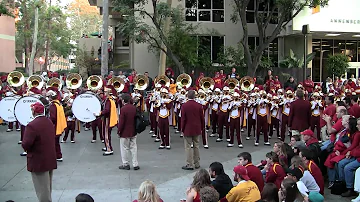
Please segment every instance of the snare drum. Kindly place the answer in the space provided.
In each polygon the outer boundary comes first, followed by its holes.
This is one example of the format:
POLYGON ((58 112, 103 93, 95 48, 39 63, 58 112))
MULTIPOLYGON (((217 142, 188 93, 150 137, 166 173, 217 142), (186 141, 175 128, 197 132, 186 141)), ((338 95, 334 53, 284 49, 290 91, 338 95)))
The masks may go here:
POLYGON ((21 97, 15 96, 4 97, 0 102, 0 117, 4 120, 8 122, 12 122, 16 121, 16 118, 14 114, 14 108, 16 103, 19 99, 21 97))
POLYGON ((72 111, 75 117, 79 120, 87 123, 95 120, 97 116, 94 116, 94 113, 99 113, 101 110, 101 101, 100 99, 95 93, 88 91, 77 96, 74 100, 72 104, 72 111))
POLYGON ((41 100, 38 98, 41 98, 41 96, 26 96, 21 98, 16 102, 16 103, 14 107, 14 114, 17 120, 21 125, 25 126, 34 119, 31 109, 31 105, 37 102, 43 104, 41 100))

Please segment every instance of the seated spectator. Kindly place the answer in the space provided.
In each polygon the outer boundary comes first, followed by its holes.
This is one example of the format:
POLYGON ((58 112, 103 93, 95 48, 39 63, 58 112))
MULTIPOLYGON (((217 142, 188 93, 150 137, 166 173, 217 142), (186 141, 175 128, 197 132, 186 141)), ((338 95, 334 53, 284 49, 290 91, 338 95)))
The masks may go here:
POLYGON ((306 131, 301 132, 301 135, 303 135, 303 139, 305 143, 307 149, 311 150, 311 151, 313 155, 313 159, 315 163, 319 164, 319 157, 321 150, 320 151, 320 146, 318 140, 314 135, 313 131, 309 129, 305 130, 306 131))
POLYGON ((219 194, 214 188, 210 187, 205 187, 200 189, 200 201, 203 202, 218 202, 219 198, 219 194))
POLYGON ((193 179, 193 181, 191 185, 187 190, 186 192, 187 196, 186 198, 186 202, 200 202, 200 190, 205 187, 212 187, 209 173, 204 169, 200 169, 195 175, 193 179))
POLYGON ((359 167, 356 171, 355 178, 354 191, 358 192, 359 194, 357 197, 358 198, 353 199, 352 202, 360 202, 360 168, 359 167))
POLYGON ((133 201, 134 202, 163 202, 163 201, 158 194, 156 190, 156 187, 154 183, 148 180, 146 180, 140 185, 138 193, 138 199, 133 201))
POLYGON ((278 202, 279 200, 278 193, 278 189, 276 185, 272 183, 266 183, 262 192, 261 193, 261 200, 257 202, 278 202))
POLYGON ((296 185, 296 182, 292 179, 284 179, 281 184, 281 187, 278 193, 279 195, 279 201, 292 202, 302 202, 306 201, 307 198, 302 196, 298 189, 296 185))
POLYGON ((336 134, 342 130, 343 130, 342 119, 343 116, 349 114, 344 106, 338 106, 336 109, 336 117, 333 117, 337 119, 334 125, 332 121, 333 119, 333 118, 328 115, 324 114, 322 118, 326 123, 327 129, 327 134, 329 134, 328 139, 327 141, 323 142, 321 149, 322 150, 328 149, 327 148, 330 143, 334 143, 336 139, 336 134))
POLYGON ((294 167, 296 168, 288 169, 287 170, 287 178, 293 179, 296 183, 299 191, 304 197, 308 197, 309 191, 303 182, 299 180, 303 177, 303 172, 298 168, 294 167))
POLYGON ((309 171, 308 172, 307 168, 302 160, 299 156, 294 156, 291 160, 291 164, 290 168, 295 169, 293 168, 298 168, 303 172, 303 176, 300 179, 300 181, 302 181, 310 192, 320 192, 320 188, 316 182, 316 181, 309 171))
POLYGON ((242 165, 238 165, 233 168, 234 174, 234 181, 238 182, 237 186, 231 189, 229 193, 225 197, 220 200, 220 202, 253 202, 257 201, 261 199, 260 192, 256 184, 252 181, 250 179, 247 173, 247 169, 243 166, 242 165))
POLYGON ((283 142, 275 142, 273 147, 273 151, 278 155, 280 165, 285 168, 288 167, 288 162, 286 149, 283 142))
POLYGON ((259 168, 258 168, 252 164, 252 158, 250 153, 248 152, 242 152, 237 156, 239 165, 241 165, 247 168, 248 175, 250 178, 250 180, 256 183, 261 193, 262 189, 263 191, 264 183, 264 179, 259 168))
POLYGON ((265 181, 267 183, 273 183, 279 188, 282 181, 286 175, 284 170, 282 166, 279 164, 279 160, 278 155, 274 152, 270 152, 266 154, 266 156, 267 164, 265 165, 264 170, 266 172, 265 181))
POLYGON ((348 109, 350 115, 354 116, 356 119, 359 118, 360 118, 360 107, 357 102, 358 100, 358 96, 354 95, 350 97, 350 106, 349 111, 348 109))
POLYGON ((310 150, 308 149, 303 149, 301 150, 300 151, 299 156, 303 161, 305 165, 307 170, 310 171, 311 174, 314 178, 320 189, 320 194, 324 195, 324 181, 322 173, 320 169, 312 159, 312 154, 310 150))
POLYGON ((215 178, 211 183, 212 185, 216 190, 219 194, 219 198, 217 199, 220 199, 226 196, 226 195, 233 187, 232 181, 231 180, 227 174, 225 174, 224 169, 222 164, 218 162, 213 162, 212 164, 211 162, 209 169, 209 173, 211 178, 215 178))
POLYGON ((300 136, 293 136, 292 135, 291 140, 289 144, 289 146, 291 146, 294 152, 294 153, 298 155, 299 151, 301 150, 298 150, 306 147, 305 143, 301 140, 300 136))
POLYGON ((81 193, 75 198, 76 202, 94 202, 94 200, 89 194, 81 193))

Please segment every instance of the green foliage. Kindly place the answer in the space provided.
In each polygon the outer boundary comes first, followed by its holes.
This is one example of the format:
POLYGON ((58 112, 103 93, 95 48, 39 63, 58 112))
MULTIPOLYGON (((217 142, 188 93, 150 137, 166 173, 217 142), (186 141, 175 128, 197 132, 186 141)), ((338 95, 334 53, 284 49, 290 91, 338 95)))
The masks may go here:
POLYGON ((96 61, 94 57, 89 54, 85 51, 82 51, 86 49, 78 49, 76 52, 75 66, 79 71, 83 70, 87 70, 89 72, 96 69, 100 69, 100 65, 98 61, 96 61))
MULTIPOLYGON (((284 60, 280 61, 279 66, 282 68, 303 68, 304 66, 304 58, 299 56, 295 55, 292 49, 290 49, 290 53, 288 57, 287 55, 284 60)), ((316 54, 316 52, 313 52, 309 54, 306 56, 306 59, 308 65, 314 58, 316 54)))
POLYGON ((115 69, 126 69, 130 68, 130 61, 128 60, 124 60, 126 61, 121 61, 119 65, 112 67, 115 69))
POLYGON ((1 0, 0 3, 0 16, 6 16, 15 17, 11 10, 11 9, 13 6, 8 3, 5 3, 8 1, 1 0))
MULTIPOLYGON (((231 71, 231 68, 236 68, 237 70, 237 72, 244 73, 245 67, 246 67, 244 59, 243 47, 242 46, 239 42, 236 47, 231 46, 223 48, 222 52, 221 50, 218 56, 219 58, 219 64, 221 65, 221 69, 224 69, 225 72, 227 72, 231 71)), ((240 76, 244 76, 246 75, 242 75, 240 76)))
POLYGON ((327 58, 326 68, 329 74, 330 75, 339 76, 339 77, 344 74, 349 66, 349 59, 346 55, 342 54, 337 54, 333 55, 330 55, 328 59, 327 58))
POLYGON ((259 67, 260 65, 261 69, 271 70, 274 65, 272 59, 268 57, 264 56, 262 56, 260 62, 259 67))

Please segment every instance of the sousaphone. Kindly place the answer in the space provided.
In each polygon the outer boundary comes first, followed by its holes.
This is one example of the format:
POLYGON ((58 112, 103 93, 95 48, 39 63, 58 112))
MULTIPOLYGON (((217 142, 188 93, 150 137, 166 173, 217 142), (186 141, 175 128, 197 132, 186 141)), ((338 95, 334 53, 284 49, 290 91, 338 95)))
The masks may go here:
POLYGON ((210 89, 211 90, 213 90, 215 85, 215 81, 212 78, 208 77, 202 77, 204 78, 200 79, 199 84, 202 89, 206 92, 210 89))
POLYGON ((55 77, 52 77, 47 83, 46 87, 49 88, 49 87, 53 87, 58 88, 59 92, 62 88, 62 83, 60 79, 55 77))
POLYGON ((233 78, 230 78, 225 81, 225 85, 227 85, 230 89, 231 91, 235 89, 239 84, 239 81, 238 80, 233 78))
POLYGON ((184 73, 182 74, 181 74, 177 77, 176 82, 177 86, 180 86, 182 89, 185 85, 186 88, 189 88, 190 87, 192 83, 192 79, 191 76, 185 73, 184 73))
POLYGON ((14 72, 9 73, 7 77, 7 83, 12 87, 19 87, 23 85, 25 81, 25 77, 24 76, 21 72, 16 71, 12 71, 14 72))
POLYGON ((155 84, 160 84, 165 86, 168 87, 170 86, 170 80, 167 76, 163 75, 160 75, 156 77, 154 81, 155 84))
POLYGON ((115 90, 119 93, 119 92, 123 92, 121 91, 123 90, 125 86, 125 82, 124 81, 121 77, 117 76, 113 76, 108 82, 108 85, 110 85, 114 86, 115 90))
POLYGON ((134 79, 135 89, 142 90, 144 90, 148 87, 149 83, 149 79, 144 75, 137 75, 134 79))
POLYGON ((244 91, 248 92, 252 90, 253 90, 253 89, 255 86, 255 82, 253 78, 249 76, 244 76, 246 77, 241 78, 240 83, 240 87, 242 91, 244 91))
POLYGON ((45 82, 42 76, 38 75, 33 75, 31 76, 27 79, 27 83, 28 89, 32 89, 30 88, 34 87, 38 89, 41 90, 45 83, 45 82))
POLYGON ((92 91, 96 91, 100 89, 103 85, 103 82, 101 77, 96 75, 92 75, 90 76, 89 76, 86 82, 88 89, 92 91))
POLYGON ((68 75, 66 79, 66 85, 67 89, 76 89, 81 87, 82 83, 82 78, 80 74, 76 73, 72 73, 68 75))

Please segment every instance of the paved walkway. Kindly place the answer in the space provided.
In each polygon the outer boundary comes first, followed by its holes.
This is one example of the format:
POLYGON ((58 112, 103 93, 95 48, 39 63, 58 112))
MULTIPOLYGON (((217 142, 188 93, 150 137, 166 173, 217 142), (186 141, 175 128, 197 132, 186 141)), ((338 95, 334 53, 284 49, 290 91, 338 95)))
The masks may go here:
MULTIPOLYGON (((114 155, 103 157, 101 149, 104 145, 99 141, 93 144, 90 143, 91 137, 91 131, 83 131, 79 134, 76 134, 76 143, 73 144, 69 142, 61 144, 63 153, 64 161, 58 164, 58 169, 54 171, 53 188, 53 201, 60 202, 72 202, 77 195, 82 192, 90 194, 98 202, 130 202, 137 198, 137 190, 142 181, 148 179, 155 182, 159 193, 165 202, 176 202, 185 197, 185 190, 191 184, 193 175, 197 171, 187 171, 180 169, 185 163, 185 157, 182 138, 171 129, 172 150, 158 150, 159 144, 154 141, 147 132, 138 136, 138 158, 141 169, 137 171, 132 170, 128 171, 119 170, 118 167, 120 163, 119 140, 114 133, 113 138, 114 155)), ((0 202, 8 200, 13 200, 16 202, 35 202, 37 201, 30 174, 26 169, 26 157, 18 156, 22 151, 21 146, 17 144, 20 136, 20 132, 5 132, 6 126, 0 126, 0 202)), ((253 147, 253 140, 244 140, 244 149, 235 148, 227 148, 225 142, 220 143, 216 143, 214 138, 209 138, 210 144, 210 149, 201 148, 200 152, 201 160, 201 166, 206 169, 211 162, 218 161, 223 163, 228 175, 232 176, 232 167, 237 164, 237 156, 240 152, 245 151, 252 153, 254 162, 259 162, 272 147, 262 145, 258 147, 253 147)), ((339 201, 350 201, 341 197, 326 194, 326 201, 332 202, 339 201)), ((274 143, 274 138, 270 143, 274 143)))

